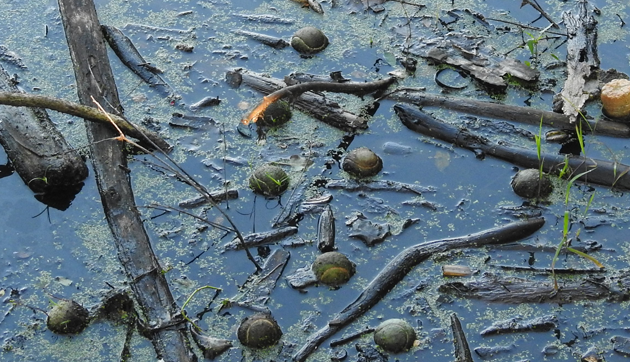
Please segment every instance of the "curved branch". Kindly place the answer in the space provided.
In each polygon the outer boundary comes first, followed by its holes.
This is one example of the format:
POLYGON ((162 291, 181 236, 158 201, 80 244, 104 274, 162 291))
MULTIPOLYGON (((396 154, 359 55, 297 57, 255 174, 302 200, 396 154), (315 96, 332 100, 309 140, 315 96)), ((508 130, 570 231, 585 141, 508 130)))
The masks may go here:
POLYGON ((252 122, 256 122, 262 115, 269 105, 278 100, 289 96, 296 97, 303 93, 311 91, 327 91, 341 93, 347 93, 361 95, 365 95, 376 91, 385 89, 395 82, 396 78, 392 77, 371 82, 349 82, 345 83, 327 82, 307 82, 285 87, 264 97, 262 102, 244 118, 242 120, 243 125, 252 122))
MULTIPOLYGON (((6 92, 0 92, 0 104, 19 107, 36 107, 45 108, 59 112, 86 119, 92 121, 112 125, 106 114, 101 112, 96 108, 91 107, 67 101, 52 97, 22 93, 6 92)), ((148 139, 164 150, 171 150, 172 148, 168 143, 157 134, 143 127, 131 123, 122 117, 112 114, 108 114, 114 122, 125 134, 140 140, 148 139)))
POLYGON ((349 305, 339 313, 323 328, 311 335, 304 346, 293 357, 294 361, 304 361, 311 353, 315 351, 322 342, 330 337, 343 327, 362 315, 375 305, 405 277, 418 264, 437 253, 455 249, 507 243, 516 241, 531 235, 543 226, 545 219, 537 218, 535 219, 515 222, 476 233, 460 237, 426 242, 411 247, 406 249, 391 260, 383 269, 370 283, 354 302, 349 305))

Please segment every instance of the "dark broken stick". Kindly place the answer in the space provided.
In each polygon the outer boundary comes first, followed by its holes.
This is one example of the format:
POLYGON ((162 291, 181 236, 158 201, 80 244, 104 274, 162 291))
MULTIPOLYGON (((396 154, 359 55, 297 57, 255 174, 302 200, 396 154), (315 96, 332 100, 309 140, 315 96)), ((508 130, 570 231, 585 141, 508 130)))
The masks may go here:
POLYGON ((554 28, 558 29, 559 27, 557 23, 553 21, 553 20, 536 1, 536 0, 531 1, 529 0, 522 0, 521 8, 526 5, 528 4, 537 11, 546 19, 551 23, 554 28))
POLYGON ((287 226, 269 231, 249 234, 244 236, 242 241, 237 238, 223 246, 225 250, 241 250, 253 247, 274 243, 287 237, 296 234, 298 230, 296 226, 287 226))
POLYGON ((124 134, 135 138, 142 141, 149 140, 165 151, 169 151, 173 148, 167 142, 156 133, 145 128, 131 123, 122 117, 110 113, 106 114, 96 108, 67 101, 51 97, 21 93, 5 92, 0 92, 0 104, 14 106, 37 107, 44 108, 86 119, 92 121, 111 125, 110 119, 122 130, 124 134))
POLYGON ((325 91, 341 93, 346 93, 360 95, 365 95, 376 91, 385 89, 395 82, 396 78, 392 77, 386 79, 370 82, 350 82, 342 83, 320 82, 307 82, 285 87, 264 97, 262 102, 244 118, 242 120, 243 125, 251 122, 255 122, 259 119, 270 104, 285 97, 296 97, 306 92, 313 91, 325 91))
MULTIPOLYGON (((452 97, 428 93, 414 89, 398 88, 383 98, 403 102, 412 103, 419 106, 438 107, 480 116, 506 120, 528 124, 539 125, 541 121, 545 125, 556 128, 573 129, 576 125, 571 123, 570 117, 563 114, 527 107, 496 103, 464 98, 452 97)), ((630 126, 621 123, 602 120, 596 121, 580 119, 584 133, 617 137, 630 137, 630 126)))
POLYGON ((516 222, 460 237, 425 242, 406 249, 391 260, 368 285, 358 298, 339 313, 323 328, 311 335, 303 346, 293 357, 294 361, 303 361, 320 346, 323 341, 329 338, 342 328, 362 315, 375 305, 405 277, 416 265, 437 253, 444 252, 448 250, 508 243, 522 239, 532 234, 542 227, 545 219, 538 218, 529 220, 516 222))
POLYGON ((398 104, 393 107, 404 125, 413 131, 451 143, 459 147, 465 148, 475 152, 479 158, 489 155, 504 160, 525 168, 539 168, 542 161, 542 171, 551 174, 559 174, 567 162, 569 167, 566 177, 570 177, 583 173, 579 180, 585 182, 622 189, 630 189, 630 166, 621 163, 576 156, 571 157, 563 155, 545 153, 540 155, 540 160, 535 147, 528 149, 509 145, 505 142, 497 143, 466 130, 438 120, 408 105, 398 104))
POLYGON ((473 361, 469 346, 459 319, 455 313, 453 313, 450 318, 451 320, 451 326, 453 334, 454 340, 456 362, 473 362, 473 361))
POLYGON ((161 71, 147 63, 128 37, 117 28, 112 26, 101 25, 103 35, 114 52, 124 64, 144 81, 163 95, 168 98, 172 98, 176 97, 174 91, 159 74, 161 71))

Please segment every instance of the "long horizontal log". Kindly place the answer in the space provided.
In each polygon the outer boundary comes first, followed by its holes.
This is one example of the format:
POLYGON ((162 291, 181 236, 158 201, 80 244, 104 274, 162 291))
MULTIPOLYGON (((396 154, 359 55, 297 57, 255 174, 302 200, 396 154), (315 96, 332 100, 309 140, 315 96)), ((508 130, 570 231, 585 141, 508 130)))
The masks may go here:
POLYGON ((468 282, 454 282, 443 284, 438 288, 441 293, 452 295, 459 298, 476 299, 491 302, 516 304, 531 303, 549 303, 560 304, 573 303, 585 300, 597 300, 606 299, 610 301, 622 301, 627 299, 627 293, 619 291, 628 290, 629 284, 628 275, 621 275, 604 280, 590 279, 559 281, 559 289, 555 290, 554 281, 526 280, 521 278, 509 277, 505 278, 487 274, 482 277, 468 282))
POLYGON ((575 156, 571 156, 543 153, 540 162, 537 152, 534 148, 528 149, 512 146, 505 143, 496 143, 469 131, 438 120, 408 105, 398 104, 393 107, 404 125, 413 131, 451 143, 459 147, 469 149, 478 154, 488 155, 505 160, 519 166, 527 168, 538 168, 541 161, 543 172, 558 175, 567 161, 569 166, 567 177, 589 171, 578 179, 579 181, 623 189, 630 189, 630 166, 615 162, 575 156))
POLYGON ((121 117, 111 113, 105 114, 96 108, 67 101, 51 97, 21 93, 4 92, 0 92, 0 104, 19 107, 37 107, 44 108, 86 119, 92 121, 107 124, 111 126, 110 117, 119 128, 127 135, 142 141, 149 140, 165 151, 169 151, 173 148, 167 142, 156 133, 138 125, 133 124, 121 117))
MULTIPOLYGON (((400 89, 389 94, 386 99, 414 104, 419 106, 436 107, 462 112, 479 116, 499 119, 528 124, 539 125, 541 121, 546 126, 563 129, 575 129, 575 125, 567 115, 538 109, 469 99, 429 94, 422 91, 407 89, 400 89)), ((584 133, 626 138, 630 137, 630 125, 602 120, 596 121, 590 120, 586 121, 580 117, 584 133)))
POLYGON ((538 218, 529 220, 516 222, 460 237, 431 241, 419 244, 406 249, 391 260, 368 285, 355 301, 350 304, 339 313, 323 328, 311 335, 305 344, 292 358, 296 361, 304 361, 325 340, 329 338, 346 325, 350 323, 368 311, 375 305, 390 291, 418 264, 435 254, 450 250, 488 245, 494 245, 512 242, 522 239, 532 234, 542 227, 545 219, 538 218))

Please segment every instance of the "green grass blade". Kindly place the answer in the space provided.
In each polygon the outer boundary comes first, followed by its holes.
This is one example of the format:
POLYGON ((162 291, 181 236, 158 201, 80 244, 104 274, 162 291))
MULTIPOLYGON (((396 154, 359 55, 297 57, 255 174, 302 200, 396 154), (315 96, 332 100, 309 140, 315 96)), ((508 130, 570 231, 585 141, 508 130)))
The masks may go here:
POLYGON ((572 248, 568 247, 567 250, 591 261, 598 267, 600 268, 604 268, 604 265, 601 263, 596 259, 590 255, 572 248))

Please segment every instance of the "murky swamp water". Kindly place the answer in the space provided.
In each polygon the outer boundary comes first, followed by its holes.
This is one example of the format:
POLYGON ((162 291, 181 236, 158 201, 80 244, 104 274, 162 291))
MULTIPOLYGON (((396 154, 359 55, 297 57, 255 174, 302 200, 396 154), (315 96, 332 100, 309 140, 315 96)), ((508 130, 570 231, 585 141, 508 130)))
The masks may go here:
MULTIPOLYGON (((402 67, 398 62, 410 31, 413 39, 430 38, 453 31, 486 32, 485 41, 502 55, 522 44, 521 34, 514 25, 508 33, 495 30, 506 23, 494 22, 486 29, 465 16, 447 26, 437 22, 451 9, 470 9, 491 18, 526 23, 539 16, 530 6, 519 8, 520 1, 437 1, 425 9, 394 2, 384 3, 384 12, 365 11, 361 2, 324 3, 325 16, 319 15, 291 1, 96 1, 102 23, 122 28, 146 59, 164 71, 164 77, 181 95, 184 104, 191 104, 206 96, 220 97, 221 105, 197 111, 194 115, 211 117, 219 124, 191 130, 169 126, 172 112, 194 114, 185 107, 173 108, 124 67, 112 52, 110 57, 127 117, 138 121, 150 116, 159 123, 161 134, 176 147, 172 157, 210 189, 220 189, 224 180, 239 191, 239 198, 223 205, 243 233, 268 230, 292 190, 279 201, 255 197, 246 185, 252 167, 271 160, 286 164, 293 154, 314 162, 305 172, 287 165, 294 186, 305 180, 346 178, 337 165, 327 169, 345 134, 296 111, 290 124, 268 132, 265 144, 236 133, 237 123, 262 97, 246 87, 234 90, 223 82, 226 68, 241 67, 280 78, 294 71, 325 75, 335 70, 356 81, 379 79, 402 67), (275 50, 232 33, 236 28, 289 38, 296 29, 309 24, 321 28, 332 42, 324 52, 306 60, 290 48, 275 50), (271 14, 292 20, 291 24, 249 22, 234 14, 271 14), (146 25, 191 31, 181 33, 147 30, 146 25), (192 53, 179 52, 174 45, 184 43, 195 46, 192 53), (223 163, 225 156, 237 162, 223 163)), ((337 247, 357 264, 357 274, 342 288, 308 287, 305 294, 291 288, 282 277, 267 304, 285 332, 281 345, 257 353, 238 345, 217 360, 274 360, 282 348, 297 347, 355 298, 384 265, 403 249, 417 243, 475 232, 516 219, 502 207, 522 205, 523 200, 511 192, 510 179, 516 168, 503 161, 476 159, 473 153, 418 135, 405 128, 392 111, 393 102, 383 102, 366 132, 358 133, 348 149, 369 146, 384 159, 385 168, 378 178, 435 187, 419 199, 437 204, 437 210, 403 204, 414 195, 389 192, 360 193, 309 187, 307 193, 330 192, 336 221, 337 247), (358 210, 374 222, 389 222, 396 231, 407 218, 420 218, 420 222, 371 248, 351 237, 345 220, 358 210), (406 152, 390 152, 385 143, 394 142, 405 147, 406 152)), ((16 174, 0 179, 0 224, 2 313, 0 323, 2 361, 118 361, 125 337, 125 328, 98 321, 77 337, 55 336, 45 328, 45 315, 11 301, 47 310, 53 296, 72 298, 88 307, 97 305, 108 286, 124 287, 126 282, 102 210, 93 175, 67 210, 45 209, 16 174)), ((389 360, 453 361, 449 316, 455 311, 462 321, 471 347, 511 346, 510 350, 488 359, 494 361, 575 361, 592 346, 603 352, 607 362, 626 358, 612 351, 610 338, 615 335, 630 336, 627 303, 587 302, 564 305, 543 304, 503 305, 440 296, 436 289, 442 283, 441 264, 464 264, 483 273, 508 274, 492 265, 529 266, 530 252, 474 248, 446 254, 420 264, 372 310, 343 330, 337 337, 390 318, 406 318, 417 329, 420 346, 389 360), (552 314, 560 320, 556 331, 480 337, 479 332, 495 321, 519 316, 527 319, 552 314), (608 327, 601 333, 586 332, 608 327)), ((243 252, 222 252, 222 245, 233 238, 212 230, 198 231, 198 222, 186 216, 143 209, 145 224, 179 306, 195 288, 208 284, 223 289, 219 299, 233 297, 254 269, 243 252)), ((74 78, 56 1, 22 2, 0 0, 0 43, 23 58, 28 71, 1 64, 18 75, 24 90, 76 101, 74 78)), ((596 193, 587 213, 572 225, 572 232, 583 229, 578 243, 600 242, 604 248, 594 255, 611 273, 628 267, 629 200, 627 193, 577 184, 571 190, 569 207, 576 216, 583 214, 592 192, 596 193)), ((629 22, 629 5, 624 1, 597 1, 601 68, 630 73, 627 26, 620 27, 620 17, 629 22)), ((195 195, 194 191, 151 166, 151 157, 137 156, 129 164, 138 205, 174 205, 195 195)), ((542 70, 540 88, 509 87, 498 101, 550 110, 552 95, 562 89, 563 70, 542 70)), ((559 180, 551 202, 540 210, 548 223, 526 243, 555 246, 561 239, 565 184, 559 180)), ((199 324, 215 336, 235 340, 235 325, 251 311, 236 308, 217 314, 218 299, 199 324)), ((627 140, 593 136, 586 139, 588 156, 630 163, 627 140)), ((399 85, 426 88, 428 93, 442 92, 432 79, 437 69, 418 57, 418 71, 399 85)), ((55 113, 52 117, 74 147, 86 147, 82 120, 55 113)), ((284 276, 311 263, 319 253, 314 243, 292 249, 284 276)), ((566 47, 560 41, 548 40, 539 44, 541 66, 565 58, 566 47)), ((132 343, 133 361, 154 361, 152 345, 137 334, 132 343)), ((299 222, 299 239, 316 240, 317 215, 308 215, 299 222)), ((573 6, 572 2, 539 1, 555 20, 573 6)), ((328 95, 350 110, 357 111, 369 101, 350 96, 328 95)), ((212 293, 199 293, 186 309, 192 316, 207 307, 212 293)), ((451 95, 489 100, 488 94, 472 83, 451 95)), ((570 254, 561 258, 559 267, 591 268, 589 261, 570 254)), ((450 122, 476 121, 470 117, 446 110, 430 109, 437 116, 450 122)), ((510 134, 480 130, 485 134, 535 148, 533 141, 510 134)), ((535 252, 533 267, 549 268, 553 253, 535 252)), ((509 52, 516 59, 531 60, 527 48, 509 52)), ((311 360, 329 361, 327 343, 311 360)), ((349 360, 356 360, 355 342, 345 345, 349 360)), ((519 273, 521 277, 547 281, 551 277, 519 273)), ((222 223, 220 215, 210 209, 207 218, 222 223)), ((557 152, 557 145, 543 144, 543 151, 557 152)), ((598 115, 598 104, 589 105, 589 114, 598 115)), ((537 127, 515 125, 536 134, 537 127)), ((542 19, 532 25, 544 28, 548 24, 542 19)), ((359 341, 372 344, 370 334, 359 341)), ((0 150, 0 164, 7 159, 0 150)))

